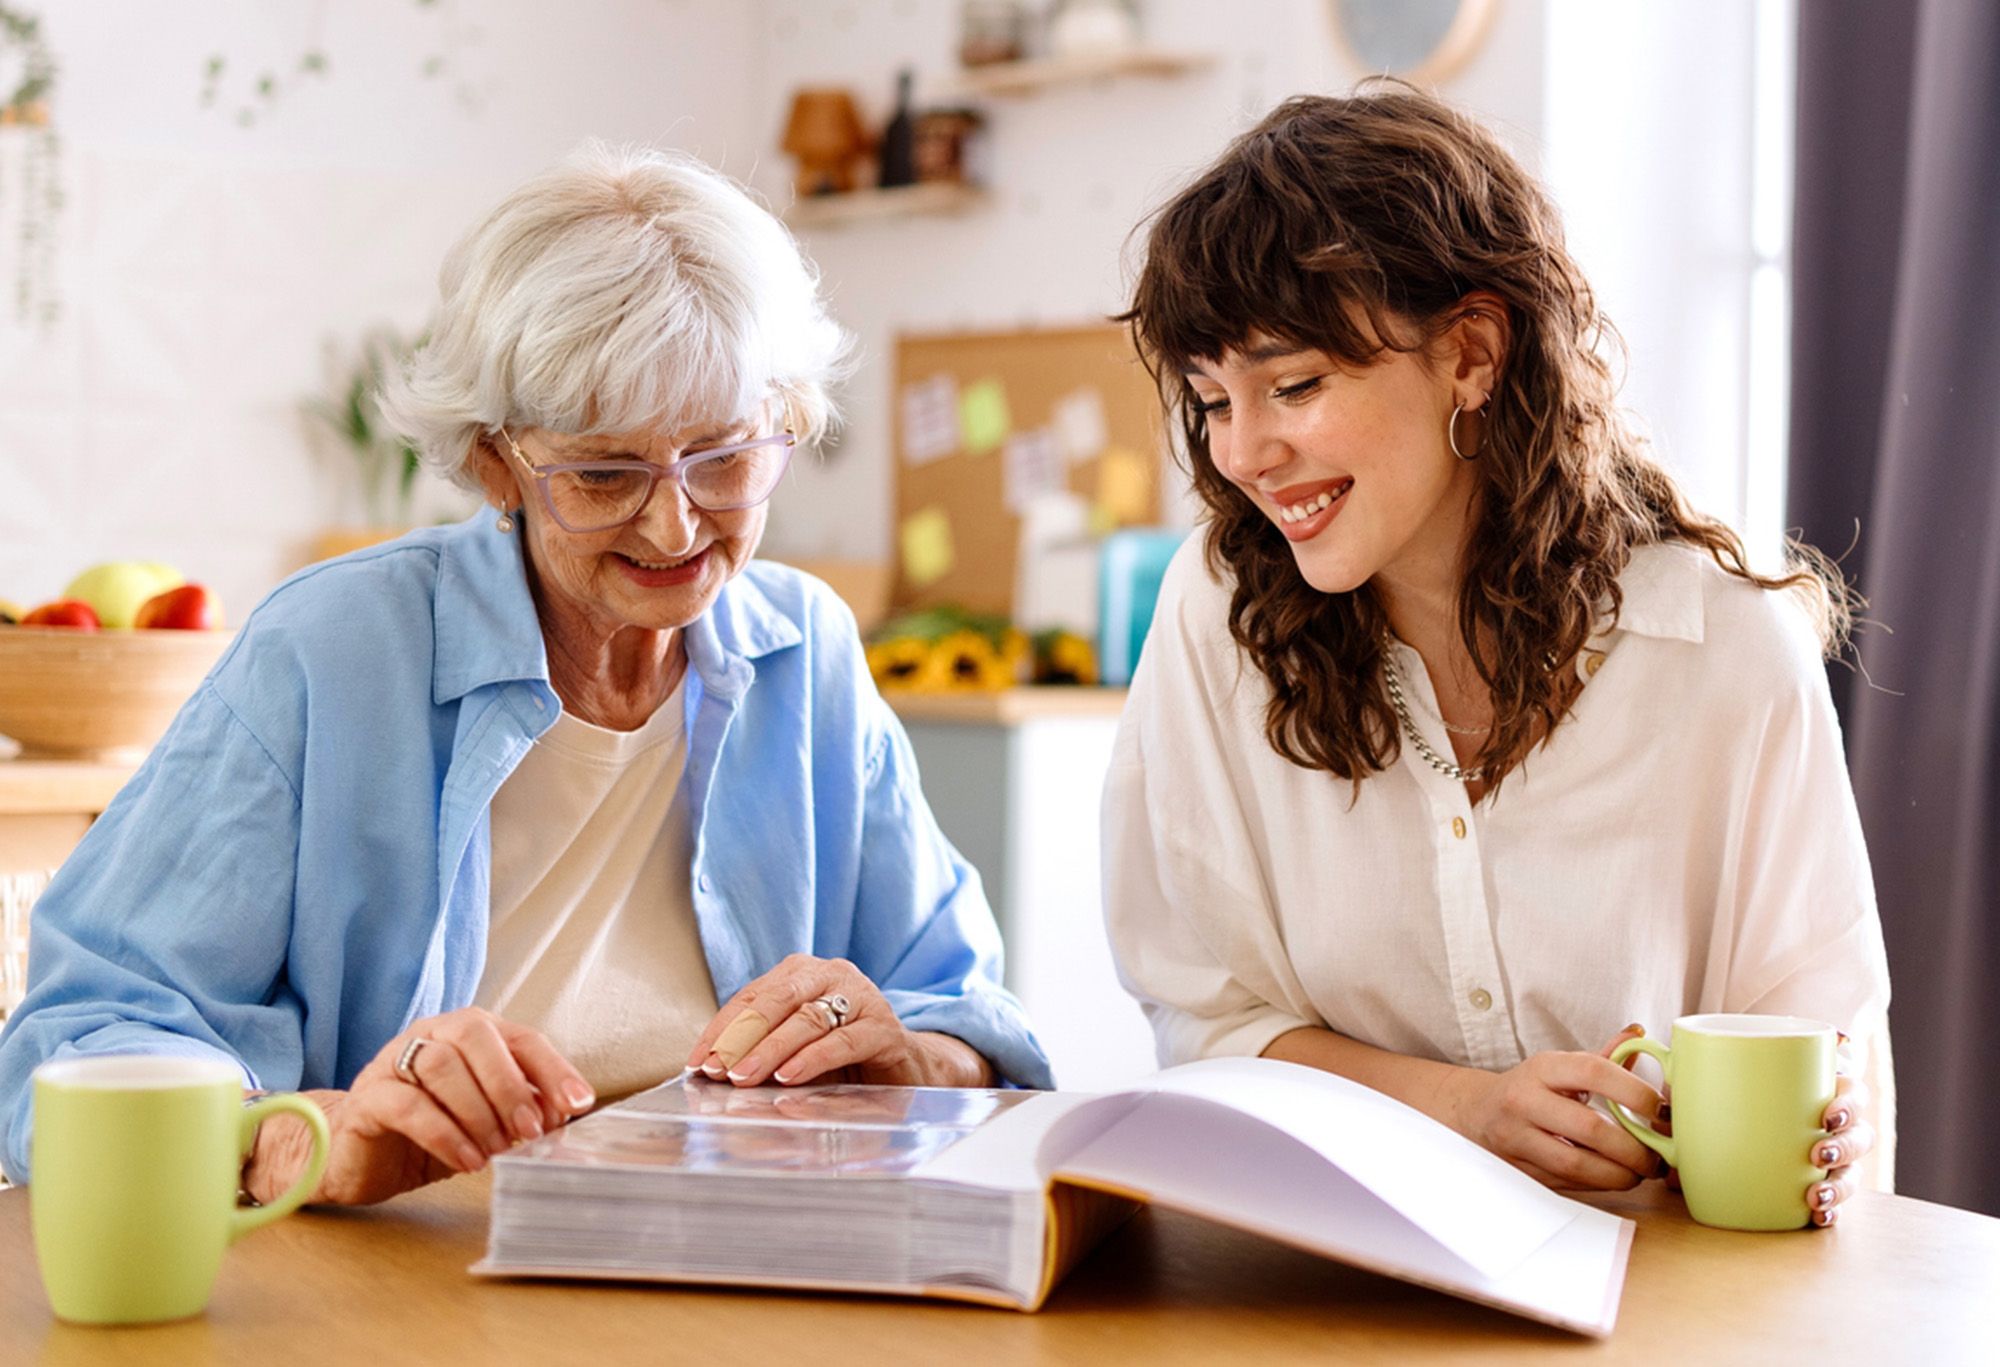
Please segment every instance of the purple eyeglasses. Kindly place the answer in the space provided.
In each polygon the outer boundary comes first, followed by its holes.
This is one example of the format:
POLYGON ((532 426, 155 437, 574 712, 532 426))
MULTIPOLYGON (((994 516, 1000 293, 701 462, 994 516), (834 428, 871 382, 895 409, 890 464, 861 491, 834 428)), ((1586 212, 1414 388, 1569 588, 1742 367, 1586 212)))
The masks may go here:
POLYGON ((665 466, 642 460, 598 460, 538 466, 529 461, 503 426, 500 431, 515 458, 536 482, 545 509, 558 526, 572 533, 602 532, 618 528, 640 517, 661 480, 677 482, 692 505, 706 511, 731 511, 757 506, 772 497, 787 467, 797 438, 791 430, 734 444, 689 452, 665 466))

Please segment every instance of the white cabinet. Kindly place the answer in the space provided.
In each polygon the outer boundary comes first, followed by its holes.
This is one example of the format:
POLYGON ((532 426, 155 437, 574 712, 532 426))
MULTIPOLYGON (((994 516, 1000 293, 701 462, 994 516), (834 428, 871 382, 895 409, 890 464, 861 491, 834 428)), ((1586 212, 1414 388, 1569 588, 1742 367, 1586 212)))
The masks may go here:
POLYGON ((1007 945, 1006 983, 1020 997, 1051 1058, 1060 1088, 1099 1091, 1122 1085, 1155 1071, 1152 1034, 1139 1009, 1118 984, 1102 920, 1099 803, 1123 697, 1120 690, 1020 689, 1005 694, 938 698, 901 695, 891 697, 911 737, 929 802, 945 834, 982 875, 1007 945))

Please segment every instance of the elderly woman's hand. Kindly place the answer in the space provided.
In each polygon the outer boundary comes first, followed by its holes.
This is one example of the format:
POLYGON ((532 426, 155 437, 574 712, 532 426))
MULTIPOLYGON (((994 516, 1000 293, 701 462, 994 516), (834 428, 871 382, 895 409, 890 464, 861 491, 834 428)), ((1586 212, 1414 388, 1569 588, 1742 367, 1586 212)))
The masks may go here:
POLYGON ((688 1066, 745 1087, 773 1080, 786 1086, 818 1080, 925 1086, 987 1086, 994 1080, 986 1060, 962 1041, 942 1034, 907 1031, 877 987, 851 962, 794 954, 734 995, 709 1023, 688 1058, 688 1066), (845 1020, 834 1025, 839 1000, 845 1000, 845 1020))
MULTIPOLYGON (((339 1204, 370 1204, 453 1174, 483 1168, 489 1156, 544 1133, 589 1108, 595 1098, 581 1075, 538 1033, 475 1007, 420 1021, 388 1043, 360 1073, 349 1091, 308 1091, 327 1116, 332 1138, 330 1159, 312 1201, 339 1204), (423 1041, 400 1075, 397 1066, 414 1039, 423 1041)), ((256 1200, 271 1200, 288 1188, 304 1165, 311 1145, 304 1124, 276 1117, 262 1124, 243 1177, 245 1190, 256 1200)))

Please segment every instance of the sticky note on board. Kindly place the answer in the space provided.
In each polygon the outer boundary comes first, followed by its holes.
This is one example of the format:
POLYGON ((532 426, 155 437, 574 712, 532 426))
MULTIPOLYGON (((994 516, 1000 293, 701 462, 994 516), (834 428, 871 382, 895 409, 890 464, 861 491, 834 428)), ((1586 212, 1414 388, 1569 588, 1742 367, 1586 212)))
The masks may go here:
POLYGON ((1102 395, 1094 388, 1081 388, 1065 396, 1056 403, 1052 411, 1051 426, 1065 458, 1073 464, 1089 461, 1097 456, 1110 442, 1102 395))
POLYGON ((926 587, 945 577, 953 568, 955 552, 950 520, 944 508, 932 506, 914 512, 903 521, 899 537, 903 572, 912 585, 919 588, 926 587))
POLYGON ((1010 417, 1004 389, 999 379, 987 378, 968 385, 960 392, 959 407, 962 444, 968 455, 983 455, 998 449, 1010 431, 1010 417))
POLYGON ((1095 502, 1098 511, 1113 525, 1138 525, 1150 520, 1151 478, 1144 459, 1126 448, 1113 447, 1104 451, 1098 462, 1095 502))
POLYGON ((1049 429, 1029 429, 1015 434, 1007 439, 1002 452, 1005 500, 1010 510, 1019 516, 1038 496, 1063 489, 1065 485, 1065 466, 1057 439, 1049 429))
POLYGON ((904 458, 909 464, 918 465, 948 456, 958 450, 960 441, 959 393, 956 379, 947 373, 905 385, 901 398, 902 440, 904 458))

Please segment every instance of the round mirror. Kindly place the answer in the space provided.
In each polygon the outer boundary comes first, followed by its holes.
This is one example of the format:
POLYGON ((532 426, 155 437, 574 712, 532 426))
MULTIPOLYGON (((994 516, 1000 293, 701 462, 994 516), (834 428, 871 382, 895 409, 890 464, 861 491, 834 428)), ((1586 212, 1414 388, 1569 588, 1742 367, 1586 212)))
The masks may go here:
POLYGON ((1492 21, 1493 0, 1331 0, 1336 32, 1353 60, 1370 74, 1391 74, 1418 84, 1438 84, 1457 72, 1477 49, 1492 21))

